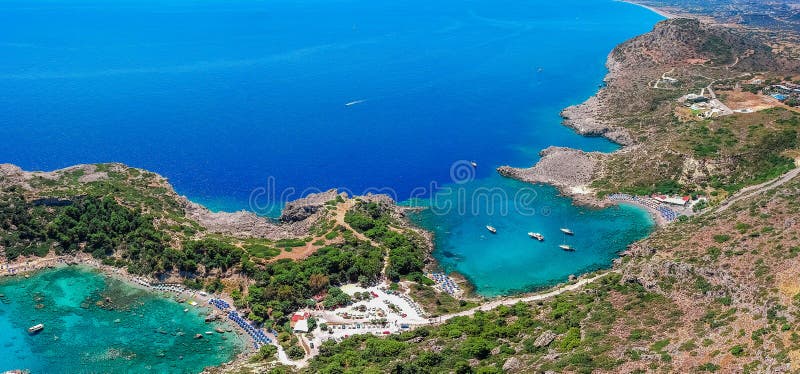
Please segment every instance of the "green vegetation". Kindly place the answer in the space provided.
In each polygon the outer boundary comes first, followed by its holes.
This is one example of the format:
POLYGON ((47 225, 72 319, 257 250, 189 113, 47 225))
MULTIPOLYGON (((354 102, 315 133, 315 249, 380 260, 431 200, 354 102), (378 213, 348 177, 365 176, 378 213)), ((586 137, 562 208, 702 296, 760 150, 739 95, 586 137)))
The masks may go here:
POLYGON ((715 236, 714 234, 713 240, 718 243, 723 243, 728 241, 729 239, 730 241, 730 237, 729 235, 721 234, 716 234, 715 236))
POLYGON ((426 251, 424 239, 411 230, 400 231, 392 228, 393 219, 390 214, 389 207, 375 202, 365 202, 361 201, 345 215, 345 221, 353 228, 371 239, 384 245, 389 251, 389 265, 387 271, 387 277, 396 281, 405 276, 414 279, 421 279, 426 251))
POLYGON ((611 357, 612 347, 617 342, 609 333, 613 330, 634 328, 643 324, 668 327, 676 322, 677 314, 670 312, 675 308, 663 298, 630 284, 620 283, 619 276, 611 275, 597 284, 588 286, 589 292, 566 293, 539 305, 516 304, 510 307, 502 306, 488 312, 478 312, 472 317, 456 317, 437 327, 424 327, 385 338, 366 335, 353 336, 338 344, 327 342, 320 347, 320 355, 312 360, 307 372, 320 373, 351 373, 374 372, 420 373, 461 372, 489 373, 498 371, 510 357, 525 357, 519 364, 533 371, 590 372, 597 370, 612 371, 623 362, 611 357), (544 331, 553 331, 558 335, 550 345, 562 353, 554 360, 542 359, 548 353, 549 347, 536 347, 533 343, 544 331), (658 308, 664 312, 665 320, 634 317, 649 308, 658 308), (611 297, 618 301, 616 306, 610 303, 611 297))
POLYGON ((282 250, 270 246, 265 244, 248 244, 244 246, 244 250, 249 254, 254 257, 265 259, 268 259, 276 256, 280 254, 282 250))
MULTIPOLYGON (((378 278, 382 269, 383 251, 365 242, 357 240, 351 233, 345 233, 343 243, 323 247, 302 261, 282 260, 267 264, 261 269, 251 271, 248 275, 257 280, 255 285, 249 287, 249 295, 243 303, 251 308, 253 317, 258 321, 270 321, 279 325, 285 323, 288 315, 302 306, 306 306, 306 300, 325 291, 331 292, 328 286, 357 282, 363 277, 372 282, 378 278)), ((326 305, 332 306, 326 298, 326 305)))
POLYGON ((281 248, 290 248, 306 246, 307 241, 308 243, 312 238, 300 239, 294 238, 296 239, 281 239, 274 243, 275 246, 281 248))
POLYGON ((270 361, 274 360, 277 356, 277 347, 271 344, 267 344, 260 347, 258 352, 251 357, 251 362, 270 361))
MULTIPOLYGON (((728 195, 746 186, 764 182, 782 175, 794 167, 794 160, 785 153, 797 149, 800 144, 798 129, 800 125, 800 115, 783 109, 770 109, 746 115, 736 115, 685 123, 674 123, 675 132, 641 145, 647 152, 629 152, 610 155, 605 163, 603 176, 591 184, 601 195, 616 192, 644 195, 655 193, 678 194, 687 194, 699 191, 725 191, 728 195), (687 180, 684 175, 686 162, 689 158, 701 163, 696 180, 687 180), (701 167, 704 163, 711 167, 701 167)), ((674 102, 670 101, 662 104, 674 107, 674 102)))
POLYGON ((112 198, 80 197, 50 206, 38 205, 26 202, 18 189, 5 190, 0 201, 0 236, 7 257, 12 260, 21 255, 32 255, 45 256, 51 249, 60 254, 68 254, 80 251, 92 254, 95 258, 103 259, 122 249, 121 258, 132 273, 149 273, 163 271, 169 262, 165 255, 167 237, 153 226, 152 217, 119 204, 112 198))
POLYGON ((446 293, 438 292, 431 287, 423 284, 415 283, 411 285, 409 292, 412 298, 422 306, 431 316, 435 316, 462 311, 477 306, 476 302, 471 302, 456 299, 446 293))
MULTIPOLYGON (((188 287, 218 291, 224 287, 218 276, 231 271, 239 271, 256 281, 248 290, 237 290, 232 294, 238 306, 250 309, 253 319, 279 328, 286 323, 289 314, 300 307, 309 305, 312 295, 325 295, 323 303, 329 307, 349 303, 349 297, 334 286, 352 282, 371 283, 377 280, 382 270, 385 251, 355 237, 353 233, 340 228, 333 230, 344 239, 340 243, 324 247, 302 261, 283 260, 261 265, 254 263, 251 258, 269 259, 280 253, 280 247, 286 250, 307 244, 312 238, 289 239, 273 242, 263 239, 237 239, 216 235, 194 236, 202 230, 196 223, 186 220, 179 210, 161 209, 178 205, 168 198, 156 196, 163 191, 151 185, 158 180, 150 173, 102 164, 96 168, 109 174, 109 178, 83 184, 78 182, 84 170, 66 173, 59 179, 34 178, 33 182, 48 199, 41 203, 26 200, 23 189, 13 187, 0 191, 0 245, 9 260, 25 254, 43 256, 52 251, 60 254, 81 251, 89 253, 109 265, 126 267, 134 274, 146 274, 180 271, 188 287), (77 198, 70 193, 81 193, 77 198)), ((369 234, 392 246, 386 246, 397 251, 415 243, 393 233, 380 233, 380 224, 369 234)))

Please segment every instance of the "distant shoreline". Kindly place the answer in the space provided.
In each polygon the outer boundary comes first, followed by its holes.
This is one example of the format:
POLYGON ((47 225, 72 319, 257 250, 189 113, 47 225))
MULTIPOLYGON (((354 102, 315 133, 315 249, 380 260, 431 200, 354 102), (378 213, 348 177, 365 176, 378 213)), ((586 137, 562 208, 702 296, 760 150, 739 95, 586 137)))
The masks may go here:
POLYGON ((615 0, 617 1, 627 3, 641 7, 646 9, 668 19, 674 18, 678 18, 678 15, 663 9, 656 8, 646 5, 639 3, 633 0, 615 0))

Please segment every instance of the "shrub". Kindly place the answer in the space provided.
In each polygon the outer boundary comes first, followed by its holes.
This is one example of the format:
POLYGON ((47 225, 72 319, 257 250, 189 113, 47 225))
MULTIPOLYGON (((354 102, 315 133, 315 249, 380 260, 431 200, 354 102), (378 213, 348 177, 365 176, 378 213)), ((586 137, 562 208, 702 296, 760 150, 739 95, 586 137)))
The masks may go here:
POLYGON ((741 357, 745 354, 745 350, 744 346, 740 345, 734 345, 734 346, 730 348, 729 352, 733 355, 737 357, 741 357))
POLYGON ((718 243, 723 243, 728 241, 729 239, 730 241, 730 236, 728 235, 722 234, 718 234, 713 236, 713 240, 718 243))

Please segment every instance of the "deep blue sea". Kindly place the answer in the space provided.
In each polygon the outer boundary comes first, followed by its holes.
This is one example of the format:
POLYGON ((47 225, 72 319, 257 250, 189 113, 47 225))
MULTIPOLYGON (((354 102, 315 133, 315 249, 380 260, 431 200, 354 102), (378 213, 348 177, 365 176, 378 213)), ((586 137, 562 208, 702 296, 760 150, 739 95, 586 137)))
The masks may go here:
MULTIPOLYGON (((470 189, 496 186, 510 194, 528 186, 498 177, 493 169, 500 165, 528 166, 535 162, 539 151, 550 144, 611 152, 617 147, 604 139, 581 137, 559 124, 559 110, 590 97, 603 81, 605 57, 616 44, 649 30, 661 17, 641 7, 610 0, 528 1, 514 0, 432 1, 296 0, 134 0, 5 0, 0 3, 0 160, 30 169, 49 170, 80 163, 117 161, 162 173, 181 193, 216 210, 252 209, 261 214, 275 215, 282 202, 316 189, 343 188, 355 193, 388 192, 400 201, 430 195, 431 190, 451 184, 451 166, 460 159, 478 162, 473 181, 458 186, 470 189)), ((426 212, 416 218, 437 233, 437 256, 446 270, 458 270, 474 281, 480 293, 494 295, 543 286, 582 271, 608 265, 616 252, 648 232, 652 224, 643 212, 625 207, 599 211, 573 207, 550 187, 536 187, 537 198, 526 203, 551 212, 547 216, 511 209, 511 214, 483 211, 472 214, 426 212), (564 224, 575 230, 575 254, 559 253, 557 228, 564 224), (539 230, 549 238, 545 243, 532 243, 525 233, 539 230), (498 227, 499 234, 485 239, 487 223, 498 227)))

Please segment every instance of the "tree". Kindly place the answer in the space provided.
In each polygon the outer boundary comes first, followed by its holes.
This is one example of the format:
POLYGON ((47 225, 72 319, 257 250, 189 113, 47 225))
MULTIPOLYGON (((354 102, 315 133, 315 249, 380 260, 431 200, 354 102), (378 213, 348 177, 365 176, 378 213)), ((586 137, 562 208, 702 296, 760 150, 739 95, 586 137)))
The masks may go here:
POLYGON ((364 275, 360 275, 358 278, 358 283, 363 287, 368 287, 370 284, 371 283, 369 278, 368 277, 364 275))
POLYGON ((326 308, 332 308, 337 306, 341 306, 349 304, 353 300, 351 300, 350 296, 343 292, 340 288, 336 287, 330 287, 326 296, 323 303, 326 308))
POLYGON ((277 347, 271 344, 267 344, 260 347, 259 351, 253 356, 252 361, 270 361, 276 358, 277 351, 277 347))
POLYGON ((286 352, 289 357, 290 358, 294 360, 302 359, 305 355, 305 351, 300 347, 296 345, 292 345, 286 352))
POLYGON ((328 286, 330 281, 328 276, 321 274, 312 274, 309 278, 309 286, 313 292, 318 292, 324 289, 328 286))
POLYGON ((484 359, 488 357, 493 347, 491 343, 483 338, 477 337, 468 337, 464 342, 462 346, 462 353, 465 358, 469 358, 484 359))

